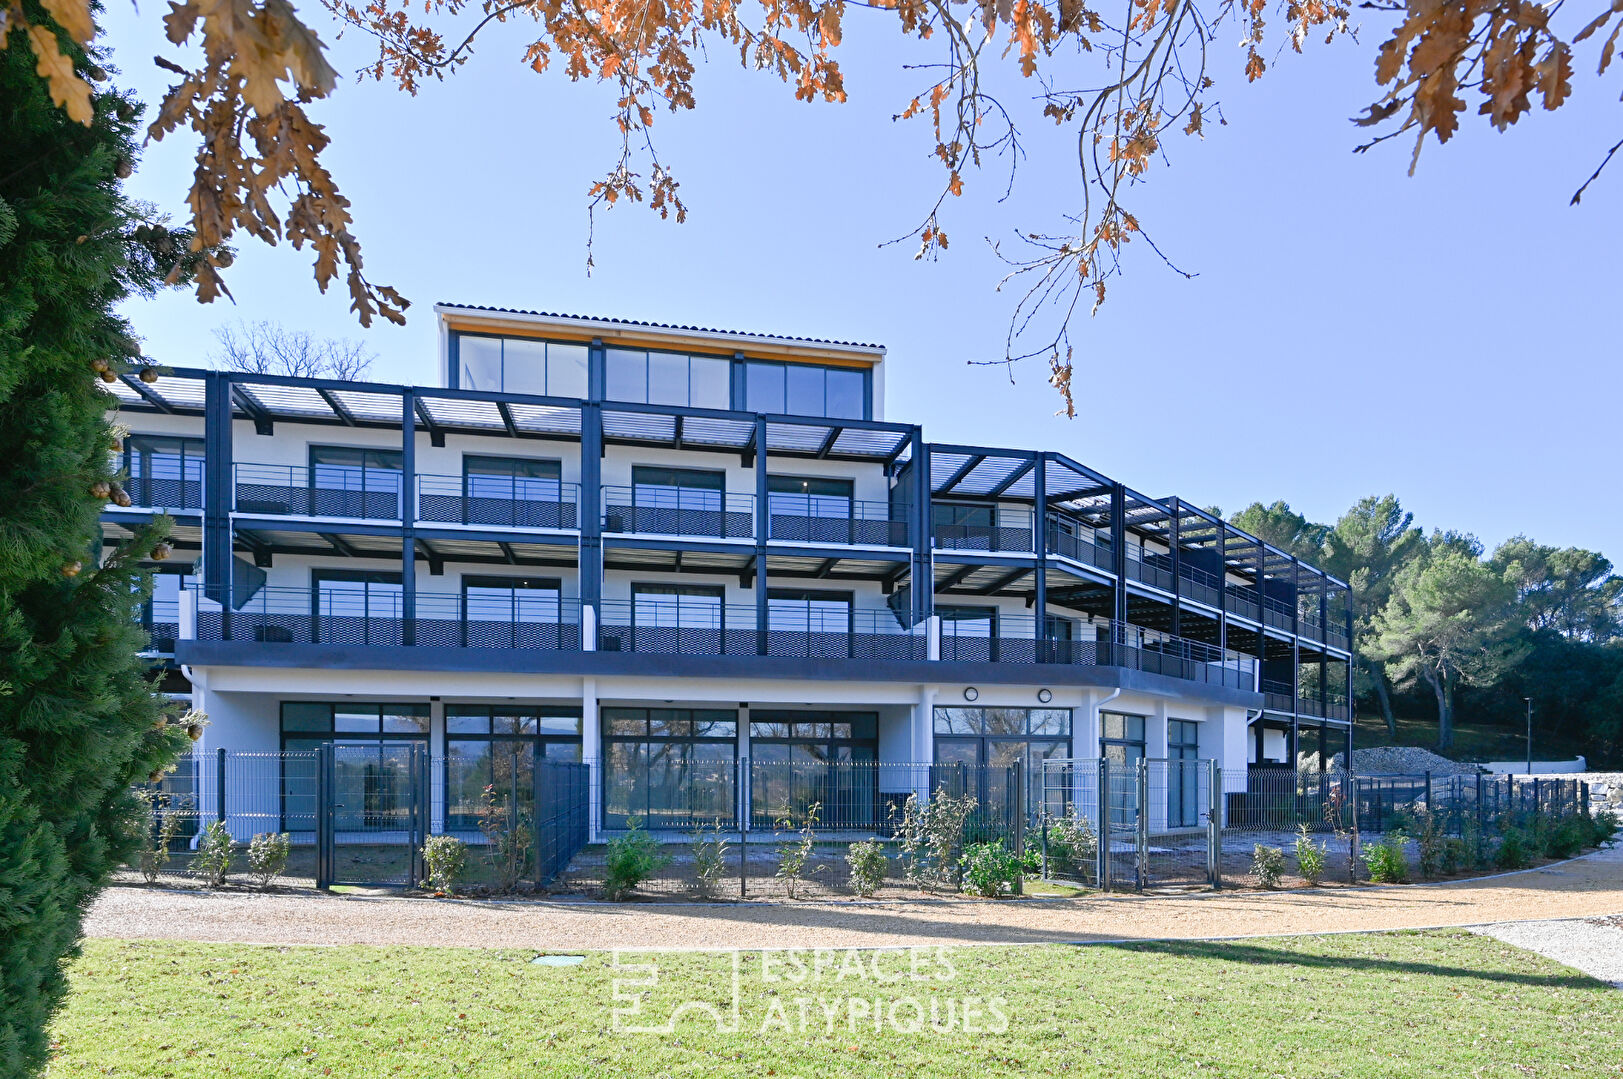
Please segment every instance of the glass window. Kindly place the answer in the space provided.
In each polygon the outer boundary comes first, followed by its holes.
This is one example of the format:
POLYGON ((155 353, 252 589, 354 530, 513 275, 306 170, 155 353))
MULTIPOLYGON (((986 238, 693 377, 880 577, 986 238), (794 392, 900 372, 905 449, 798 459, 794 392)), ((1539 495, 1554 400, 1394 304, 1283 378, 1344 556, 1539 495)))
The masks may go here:
POLYGON ((648 403, 686 406, 689 402, 688 368, 689 356, 682 354, 653 352, 648 354, 648 386, 646 399, 648 403))
POLYGON ((551 396, 585 399, 588 395, 588 347, 584 345, 564 344, 549 342, 547 348, 547 394, 551 396))
MULTIPOLYGON (((324 620, 351 618, 376 618, 397 619, 401 616, 402 588, 399 574, 376 572, 316 571, 314 575, 314 598, 317 618, 324 620)), ((339 625, 332 625, 333 630, 339 629, 339 625)))
POLYGON ((281 706, 281 728, 283 732, 330 732, 333 728, 332 706, 324 703, 306 702, 283 702, 281 706))
POLYGON ((633 470, 633 506, 718 512, 723 508, 725 473, 718 471, 635 466, 633 470))
POLYGON ((634 626, 645 628, 722 629, 724 591, 717 586, 633 585, 632 620, 634 626))
POLYGON ((852 481, 842 479, 769 475, 767 484, 769 512, 775 515, 843 519, 849 519, 852 511, 852 481))
POLYGON ((202 439, 132 435, 126 440, 124 464, 130 478, 125 488, 136 506, 194 509, 201 508, 204 452, 202 439))
POLYGON ((731 361, 725 358, 695 355, 690 358, 690 398, 688 403, 694 407, 729 409, 731 405, 731 361))
POLYGON ((807 590, 771 589, 768 600, 768 626, 770 630, 847 634, 852 628, 852 595, 848 593, 822 592, 807 590))
POLYGON ((480 336, 463 334, 458 336, 459 386, 466 389, 493 391, 502 391, 502 340, 497 337, 480 336))
POLYGON ((1101 714, 1102 738, 1106 740, 1135 743, 1142 747, 1145 739, 1145 717, 1108 712, 1101 714))
POLYGON ((647 356, 646 352, 617 349, 607 349, 605 355, 605 400, 644 403, 647 399, 647 356))
POLYGON ((850 369, 828 368, 827 375, 825 415, 830 418, 864 419, 867 415, 867 377, 864 371, 850 369))
POLYGON ((623 829, 630 817, 638 817, 649 829, 689 828, 718 821, 728 822, 734 819, 737 717, 735 712, 714 710, 604 708, 602 713, 605 765, 603 773, 604 826, 623 829))
POLYGON ((1006 804, 1010 767, 1024 766, 1027 810, 1034 810, 1041 802, 1043 794, 1043 760, 1069 757, 1070 710, 1064 709, 1039 709, 971 707, 942 707, 934 710, 935 756, 937 764, 961 764, 971 768, 986 767, 968 779, 977 786, 972 792, 988 808, 1006 804))
POLYGON ((553 578, 512 578, 477 576, 464 576, 463 591, 466 616, 470 621, 529 622, 557 622, 560 614, 560 581, 553 578))
POLYGON ((824 368, 788 363, 785 367, 786 375, 786 411, 791 414, 805 416, 825 416, 825 392, 826 373, 824 368))
POLYGON ((785 413, 785 378, 784 365, 757 363, 747 363, 746 378, 746 407, 750 412, 780 414, 785 413))
POLYGON ((548 369, 547 356, 549 345, 543 341, 509 337, 502 342, 503 354, 503 375, 501 389, 506 392, 544 395, 548 393, 548 369))
POLYGON ((477 455, 465 455, 463 459, 465 497, 528 501, 557 501, 560 495, 561 463, 556 460, 532 459, 477 455))

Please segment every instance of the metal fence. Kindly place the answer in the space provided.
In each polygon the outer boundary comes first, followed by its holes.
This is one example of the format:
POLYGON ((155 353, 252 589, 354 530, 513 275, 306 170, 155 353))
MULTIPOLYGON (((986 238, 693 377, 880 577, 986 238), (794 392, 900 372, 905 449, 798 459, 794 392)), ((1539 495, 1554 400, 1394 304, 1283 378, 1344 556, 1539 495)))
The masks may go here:
POLYGON ((1587 787, 1580 781, 1477 775, 1356 775, 1341 771, 1281 768, 1221 769, 1214 760, 1118 760, 1094 758, 1044 761, 1037 834, 1044 876, 1110 890, 1188 886, 1259 885, 1256 856, 1258 846, 1282 852, 1282 885, 1301 884, 1299 843, 1313 843, 1324 855, 1323 879, 1347 881, 1362 873, 1358 850, 1400 828, 1412 833, 1419 815, 1426 814, 1443 837, 1496 834, 1534 814, 1558 816, 1588 813, 1587 787))
POLYGON ((1036 804, 1023 767, 796 759, 771 757, 778 747, 762 745, 764 758, 677 762, 663 758, 577 762, 536 757, 534 746, 513 742, 476 757, 434 757, 420 739, 404 738, 273 753, 226 753, 190 757, 157 787, 142 787, 152 838, 167 847, 167 859, 150 854, 121 872, 124 880, 196 885, 202 876, 190 868, 202 833, 213 821, 223 823, 236 845, 230 885, 250 883, 245 847, 255 835, 287 833, 292 854, 273 887, 417 887, 426 875, 421 848, 429 835, 453 835, 469 846, 463 886, 472 890, 544 890, 556 894, 601 895, 609 882, 613 845, 636 828, 657 847, 651 867, 630 894, 643 897, 723 899, 854 895, 850 844, 875 840, 884 858, 879 894, 919 886, 909 871, 901 836, 909 799, 943 794, 966 803, 953 858, 972 844, 999 841, 1016 856, 1024 854, 1028 822, 1036 819, 1036 804), (798 873, 783 869, 798 859, 798 873))

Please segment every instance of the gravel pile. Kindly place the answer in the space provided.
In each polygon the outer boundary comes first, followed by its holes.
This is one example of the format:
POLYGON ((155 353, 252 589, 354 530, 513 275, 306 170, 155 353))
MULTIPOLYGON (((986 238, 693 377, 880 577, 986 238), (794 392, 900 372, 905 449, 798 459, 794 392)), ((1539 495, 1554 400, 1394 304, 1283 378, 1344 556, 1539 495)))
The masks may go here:
MULTIPOLYGON (((1481 769, 1477 765, 1454 761, 1423 748, 1395 746, 1353 750, 1353 768, 1356 773, 1366 775, 1393 774, 1420 774, 1428 771, 1435 775, 1474 775, 1481 769)), ((1338 769, 1344 766, 1345 753, 1338 753, 1332 759, 1332 767, 1338 769)))

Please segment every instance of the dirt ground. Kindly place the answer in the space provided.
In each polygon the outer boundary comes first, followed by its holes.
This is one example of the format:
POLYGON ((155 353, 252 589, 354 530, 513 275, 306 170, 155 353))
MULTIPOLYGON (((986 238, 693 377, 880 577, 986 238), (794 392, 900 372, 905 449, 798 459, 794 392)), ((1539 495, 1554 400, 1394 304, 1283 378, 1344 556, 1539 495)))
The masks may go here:
POLYGON ((1535 870, 1432 885, 1378 886, 1268 893, 1224 892, 1177 896, 1100 895, 1049 900, 914 899, 878 902, 603 904, 598 902, 453 900, 311 894, 214 893, 128 887, 111 887, 91 908, 84 929, 89 936, 278 944, 342 944, 513 947, 558 951, 639 948, 705 949, 995 944, 1246 936, 1470 925, 1525 919, 1579 918, 1623 914, 1623 843, 1604 851, 1535 870))

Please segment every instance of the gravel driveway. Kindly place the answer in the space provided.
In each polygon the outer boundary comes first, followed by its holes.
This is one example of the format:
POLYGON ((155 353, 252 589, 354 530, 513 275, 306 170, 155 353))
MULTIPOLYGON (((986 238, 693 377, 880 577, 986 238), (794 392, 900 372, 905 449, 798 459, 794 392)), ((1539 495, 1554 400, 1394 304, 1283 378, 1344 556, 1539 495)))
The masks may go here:
POLYGON ((1270 893, 1218 892, 1179 897, 1103 896, 1061 900, 987 901, 964 899, 924 899, 867 903, 681 904, 451 900, 294 894, 213 893, 126 887, 111 887, 92 906, 84 927, 88 936, 277 944, 345 944, 498 947, 574 950, 652 947, 705 949, 1022 943, 1266 935, 1471 925, 1511 921, 1536 911, 1544 918, 1581 919, 1623 914, 1623 844, 1609 850, 1540 869, 1435 885, 1344 888, 1270 893))
POLYGON ((1477 927, 1473 931, 1537 953, 1623 989, 1623 914, 1590 918, 1498 923, 1477 927))

